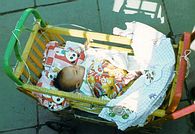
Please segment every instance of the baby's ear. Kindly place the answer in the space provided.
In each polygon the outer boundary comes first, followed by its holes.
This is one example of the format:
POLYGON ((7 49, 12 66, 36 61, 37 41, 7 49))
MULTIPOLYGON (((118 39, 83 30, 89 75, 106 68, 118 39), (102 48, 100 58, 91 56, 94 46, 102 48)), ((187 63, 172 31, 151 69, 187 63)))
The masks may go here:
POLYGON ((76 88, 80 88, 81 84, 79 81, 76 83, 76 88))

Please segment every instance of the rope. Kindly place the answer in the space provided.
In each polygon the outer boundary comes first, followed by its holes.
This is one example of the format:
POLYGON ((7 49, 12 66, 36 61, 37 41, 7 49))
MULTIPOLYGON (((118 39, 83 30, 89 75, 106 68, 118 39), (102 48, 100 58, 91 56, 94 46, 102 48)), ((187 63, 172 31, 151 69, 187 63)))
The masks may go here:
MULTIPOLYGON (((28 66, 25 61, 24 61, 22 57, 21 56, 22 61, 27 69, 28 74, 28 78, 26 83, 28 84, 30 81, 30 79, 31 75, 30 70, 28 66)), ((12 33, 16 39, 18 43, 20 50, 22 49, 20 40, 18 38, 14 32, 15 31, 19 31, 20 33, 20 29, 16 29, 16 27, 12 32, 12 33)), ((18 63, 18 62, 17 60, 16 65, 11 69, 15 70, 16 67, 18 63)))
POLYGON ((186 71, 187 69, 185 77, 186 79, 189 74, 189 70, 191 66, 190 61, 188 56, 190 55, 191 51, 192 50, 185 50, 184 53, 185 54, 181 56, 182 59, 183 57, 187 64, 187 68, 186 71))

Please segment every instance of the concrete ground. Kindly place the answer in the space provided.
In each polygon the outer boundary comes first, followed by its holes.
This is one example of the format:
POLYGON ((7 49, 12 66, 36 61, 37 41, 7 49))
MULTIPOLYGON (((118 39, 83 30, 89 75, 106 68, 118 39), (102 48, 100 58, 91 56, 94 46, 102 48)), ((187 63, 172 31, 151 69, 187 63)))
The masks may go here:
MULTIPOLYGON (((45 19, 50 25, 63 25, 76 24, 93 30, 94 31, 108 33, 112 33, 113 27, 118 27, 125 30, 125 22, 130 22, 134 20, 142 22, 150 25, 162 32, 166 34, 171 31, 175 36, 186 31, 191 31, 195 23, 195 9, 194 11, 195 4, 193 0, 188 0, 188 2, 181 0, 166 0, 162 1, 156 0, 134 0, 134 2, 131 0, 118 0, 119 3, 114 4, 114 0, 78 0, 67 3, 63 0, 52 0, 48 1, 34 0, 22 0, 13 2, 12 0, 7 0, 5 1, 0 1, 0 41, 1 45, 0 52, 0 60, 3 64, 3 56, 12 31, 24 9, 30 7, 36 7, 40 13, 43 19, 45 19), (116 12, 112 12, 113 8, 116 12)), ((0 133, 9 134, 56 134, 58 133, 43 125, 37 128, 37 125, 42 124, 49 120, 57 118, 51 112, 37 105, 35 101, 24 94, 15 89, 16 85, 7 77, 3 71, 2 63, 0 66, 0 106, 1 104, 0 113, 0 133)), ((178 120, 166 122, 156 134, 195 134, 195 131, 192 130, 192 125, 189 120, 189 116, 178 120)), ((89 123, 80 123, 77 128, 77 134, 88 134, 93 133, 97 134, 101 133, 108 134, 114 133, 114 128, 105 126, 97 125, 89 123)), ((191 66, 190 74, 187 79, 188 87, 190 88, 195 86, 195 72, 194 67, 195 65, 193 60, 195 56, 194 50, 193 49, 190 56, 191 66)), ((182 102, 181 107, 187 104, 182 102)), ((31 24, 30 20, 27 24, 31 24)), ((12 62, 11 65, 15 65, 12 62)))

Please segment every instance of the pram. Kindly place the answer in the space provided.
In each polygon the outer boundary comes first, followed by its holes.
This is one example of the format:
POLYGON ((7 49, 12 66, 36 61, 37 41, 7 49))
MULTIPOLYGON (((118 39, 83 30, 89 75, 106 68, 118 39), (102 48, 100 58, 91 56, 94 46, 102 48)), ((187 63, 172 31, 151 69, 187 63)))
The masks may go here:
MULTIPOLYGON (((46 48, 45 44, 52 40, 56 40, 62 43, 62 44, 66 42, 64 39, 72 37, 73 38, 80 39, 86 42, 90 46, 94 47, 98 47, 106 49, 115 49, 133 54, 132 48, 130 50, 131 41, 129 38, 118 36, 86 31, 52 26, 45 23, 39 14, 35 9, 27 9, 23 14, 18 22, 9 42, 5 53, 4 60, 4 69, 6 73, 16 84, 18 89, 22 92, 36 99, 37 99, 32 92, 37 92, 63 97, 69 100, 70 104, 70 109, 61 111, 55 113, 63 117, 67 116, 67 111, 76 117, 80 119, 87 120, 93 122, 99 122, 114 125, 114 123, 103 120, 96 116, 107 103, 108 101, 88 96, 84 96, 80 94, 71 93, 59 91, 50 90, 36 86, 36 84, 41 75, 43 68, 42 62, 43 58, 42 54, 46 48), (19 38, 22 32, 23 27, 25 22, 30 14, 33 14, 36 20, 34 25, 26 44, 22 54, 20 54, 19 38), (12 56, 13 51, 15 52, 15 56, 18 62, 16 65, 14 72, 10 64, 10 60, 12 56), (119 44, 121 45, 114 45, 111 43, 119 44)), ((191 33, 184 33, 183 37, 180 41, 178 45, 174 45, 175 52, 177 56, 176 69, 176 73, 173 81, 168 91, 164 102, 161 107, 148 117, 148 125, 155 125, 163 122, 169 120, 174 120, 182 117, 191 113, 195 111, 195 105, 193 104, 179 110, 176 110, 178 105, 179 105, 182 94, 185 78, 187 62, 185 57, 187 56, 190 45, 191 39, 191 33)))

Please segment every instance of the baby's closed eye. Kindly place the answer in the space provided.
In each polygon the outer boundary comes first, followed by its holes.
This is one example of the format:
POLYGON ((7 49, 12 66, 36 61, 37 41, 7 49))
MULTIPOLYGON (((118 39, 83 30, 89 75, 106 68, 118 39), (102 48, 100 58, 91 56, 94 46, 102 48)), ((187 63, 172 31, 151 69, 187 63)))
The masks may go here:
POLYGON ((75 73, 77 76, 78 74, 78 70, 76 68, 75 73))

